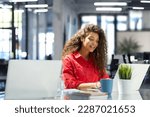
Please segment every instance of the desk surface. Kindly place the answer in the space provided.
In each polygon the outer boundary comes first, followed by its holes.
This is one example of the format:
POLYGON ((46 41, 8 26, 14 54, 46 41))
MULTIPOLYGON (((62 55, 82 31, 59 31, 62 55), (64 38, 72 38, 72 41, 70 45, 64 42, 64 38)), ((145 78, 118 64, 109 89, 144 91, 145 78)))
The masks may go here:
MULTIPOLYGON (((150 100, 150 89, 143 89, 145 90, 141 93, 140 91, 135 91, 130 94, 121 94, 123 95, 116 93, 118 92, 111 92, 113 93, 109 96, 101 92, 99 93, 95 92, 93 93, 92 91, 92 93, 81 91, 74 89, 68 89, 70 90, 65 90, 58 93, 58 95, 54 98, 42 98, 44 99, 48 99, 53 100, 51 99, 62 100, 150 100)), ((4 100, 5 93, 3 92, 1 92, 0 95, 0 100, 4 100)))
POLYGON ((106 93, 99 92, 93 91, 95 92, 90 91, 92 92, 88 91, 81 91, 73 89, 68 89, 70 90, 64 90, 63 94, 61 98, 61 99, 74 100, 141 100, 143 99, 139 91, 135 91, 129 94, 119 94, 116 92, 114 92, 110 95, 104 94, 106 93))

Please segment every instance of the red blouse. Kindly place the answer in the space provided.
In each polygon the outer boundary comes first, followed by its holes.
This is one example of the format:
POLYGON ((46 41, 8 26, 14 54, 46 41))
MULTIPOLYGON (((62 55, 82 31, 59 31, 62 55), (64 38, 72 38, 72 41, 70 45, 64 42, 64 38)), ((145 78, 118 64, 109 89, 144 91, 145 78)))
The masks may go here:
POLYGON ((106 72, 103 76, 99 77, 99 75, 98 71, 94 66, 92 58, 88 59, 90 60, 86 60, 77 52, 71 54, 66 56, 63 60, 63 64, 62 77, 64 81, 65 84, 65 88, 77 88, 79 84, 84 83, 96 82, 103 78, 109 78, 109 76, 106 72))

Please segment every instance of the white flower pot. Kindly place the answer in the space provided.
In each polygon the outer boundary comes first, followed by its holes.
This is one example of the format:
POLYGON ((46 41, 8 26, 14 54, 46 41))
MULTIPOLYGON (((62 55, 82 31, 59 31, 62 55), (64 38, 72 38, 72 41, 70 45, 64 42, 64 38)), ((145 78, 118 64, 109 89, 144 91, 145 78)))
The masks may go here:
POLYGON ((118 79, 118 93, 121 94, 131 94, 134 90, 134 82, 133 84, 132 80, 126 80, 118 79))

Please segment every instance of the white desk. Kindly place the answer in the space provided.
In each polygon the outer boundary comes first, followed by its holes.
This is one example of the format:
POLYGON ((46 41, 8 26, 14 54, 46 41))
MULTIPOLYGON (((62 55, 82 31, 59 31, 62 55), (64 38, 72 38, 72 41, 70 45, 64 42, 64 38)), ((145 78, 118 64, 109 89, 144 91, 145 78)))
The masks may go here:
POLYGON ((113 93, 109 96, 103 93, 99 92, 95 92, 93 93, 92 91, 92 93, 84 91, 80 91, 75 89, 71 89, 67 90, 64 90, 62 96, 61 94, 61 99, 74 100, 142 100, 142 98, 139 91, 132 92, 131 94, 123 94, 121 95, 116 92, 111 92, 113 93))
MULTIPOLYGON (((147 93, 149 92, 145 93, 142 97, 139 91, 136 91, 130 94, 124 94, 120 95, 116 92, 114 92, 110 95, 112 96, 109 96, 105 94, 99 93, 101 94, 95 93, 90 94, 89 92, 84 92, 74 89, 68 89, 70 90, 65 90, 61 92, 59 92, 57 96, 52 98, 53 97, 49 98, 48 97, 46 98, 41 99, 44 100, 42 99, 46 100, 44 99, 49 100, 55 100, 53 99, 60 100, 143 100, 143 96, 146 95, 147 95, 147 93)), ((0 96, 0 100, 4 100, 4 96, 5 96, 4 92, 1 92, 0 96)))

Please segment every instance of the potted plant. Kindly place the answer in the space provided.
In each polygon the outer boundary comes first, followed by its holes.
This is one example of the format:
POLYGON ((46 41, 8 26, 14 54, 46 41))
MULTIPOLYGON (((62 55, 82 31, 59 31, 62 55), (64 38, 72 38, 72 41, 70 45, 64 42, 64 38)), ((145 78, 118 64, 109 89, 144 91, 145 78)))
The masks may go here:
POLYGON ((127 38, 126 36, 124 39, 123 38, 121 42, 119 42, 117 49, 118 47, 117 52, 119 54, 128 54, 138 52, 141 46, 140 44, 139 46, 139 43, 135 41, 135 39, 131 37, 127 38))
POLYGON ((132 76, 133 69, 132 68, 130 65, 131 64, 122 64, 119 66, 118 73, 119 78, 118 81, 118 90, 119 94, 128 94, 132 92, 133 91, 132 76))
POLYGON ((129 80, 131 79, 132 73, 132 69, 130 65, 126 64, 121 64, 119 67, 119 72, 118 70, 119 77, 120 79, 129 80))

